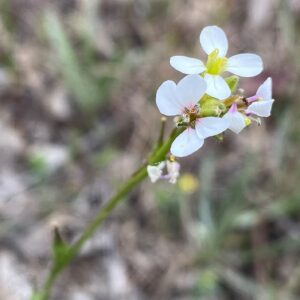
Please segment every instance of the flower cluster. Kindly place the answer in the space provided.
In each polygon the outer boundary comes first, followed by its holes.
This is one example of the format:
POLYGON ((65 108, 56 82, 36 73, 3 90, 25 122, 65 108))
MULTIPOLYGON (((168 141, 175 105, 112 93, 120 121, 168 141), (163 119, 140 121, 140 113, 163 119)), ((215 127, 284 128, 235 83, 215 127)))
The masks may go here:
MULTIPOLYGON (((183 157, 193 153, 202 147, 206 138, 220 135, 227 129, 237 133, 250 124, 253 120, 260 123, 260 117, 270 117, 273 102, 272 95, 272 81, 269 77, 258 89, 255 95, 246 97, 240 88, 236 94, 235 91, 240 77, 250 77, 255 76, 262 72, 263 68, 262 60, 258 55, 249 53, 239 54, 227 58, 228 43, 227 38, 223 30, 216 26, 206 26, 200 34, 200 43, 204 51, 208 56, 205 64, 199 59, 182 56, 173 56, 170 60, 171 67, 187 75, 177 83, 169 80, 161 84, 157 91, 156 98, 156 103, 159 110, 165 116, 175 116, 176 126, 184 129, 182 133, 175 139, 171 146, 171 154, 176 157, 183 157), (223 75, 226 71, 235 74, 228 77, 223 75)), ((149 166, 151 170, 155 168, 157 174, 160 173, 157 179, 161 177, 162 164, 157 166, 149 166)), ((148 171, 149 177, 151 172, 148 171)))

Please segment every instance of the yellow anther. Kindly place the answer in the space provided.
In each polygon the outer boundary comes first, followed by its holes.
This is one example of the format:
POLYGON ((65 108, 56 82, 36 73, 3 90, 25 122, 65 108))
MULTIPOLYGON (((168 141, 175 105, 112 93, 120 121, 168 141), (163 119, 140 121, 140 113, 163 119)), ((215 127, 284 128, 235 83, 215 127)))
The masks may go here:
POLYGON ((249 126, 252 122, 250 118, 248 116, 247 118, 246 116, 245 121, 246 126, 249 126))
POLYGON ((176 159, 174 155, 171 155, 169 158, 170 163, 171 162, 174 162, 176 159))

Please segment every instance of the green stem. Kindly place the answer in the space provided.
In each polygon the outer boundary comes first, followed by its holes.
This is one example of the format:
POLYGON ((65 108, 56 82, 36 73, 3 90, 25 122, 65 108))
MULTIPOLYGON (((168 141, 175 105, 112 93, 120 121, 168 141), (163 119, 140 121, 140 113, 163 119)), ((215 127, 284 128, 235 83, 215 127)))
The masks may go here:
POLYGON ((174 129, 165 143, 164 143, 150 155, 147 163, 139 168, 127 182, 122 185, 116 193, 101 209, 97 215, 86 228, 78 240, 71 246, 69 248, 67 257, 63 261, 54 261, 40 293, 35 294, 32 298, 32 300, 46 300, 49 298, 51 290, 58 276, 70 263, 77 255, 84 244, 95 232, 102 224, 121 201, 127 195, 141 182, 147 177, 147 165, 156 163, 164 160, 170 149, 171 145, 174 140, 184 129, 180 128, 181 129, 174 129))
POLYGON ((50 270, 41 293, 38 294, 31 299, 34 300, 46 300, 49 298, 52 287, 58 275, 60 274, 62 266, 61 267, 57 265, 54 263, 50 270))
POLYGON ((72 258, 77 254, 85 242, 87 240, 93 235, 96 230, 110 214, 112 211, 123 198, 139 183, 147 176, 146 166, 143 166, 140 170, 123 185, 119 190, 107 203, 100 211, 96 217, 88 226, 83 233, 79 239, 71 248, 72 258))

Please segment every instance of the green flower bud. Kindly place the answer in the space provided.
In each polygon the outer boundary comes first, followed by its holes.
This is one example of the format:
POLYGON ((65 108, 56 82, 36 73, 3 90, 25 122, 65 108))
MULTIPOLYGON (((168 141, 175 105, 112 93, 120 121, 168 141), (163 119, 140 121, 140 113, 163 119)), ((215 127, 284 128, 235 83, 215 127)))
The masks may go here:
POLYGON ((212 97, 205 95, 202 99, 200 103, 200 115, 205 114, 205 115, 209 114, 210 111, 212 114, 207 116, 218 116, 222 113, 226 112, 226 107, 224 103, 212 97))
POLYGON ((227 83, 232 93, 235 92, 236 89, 239 82, 239 77, 235 75, 231 76, 230 76, 226 78, 225 79, 225 80, 227 83))

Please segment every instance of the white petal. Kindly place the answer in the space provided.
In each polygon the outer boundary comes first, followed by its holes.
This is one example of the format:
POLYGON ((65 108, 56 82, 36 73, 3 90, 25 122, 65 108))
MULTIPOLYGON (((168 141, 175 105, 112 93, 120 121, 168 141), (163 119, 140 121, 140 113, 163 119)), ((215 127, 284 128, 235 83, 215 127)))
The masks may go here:
POLYGON ((234 74, 244 77, 250 77, 255 76, 262 72, 263 68, 263 64, 262 60, 259 55, 254 54, 246 53, 245 54, 241 54, 235 55, 229 58, 227 63, 227 67, 226 70, 234 74))
POLYGON ((180 164, 178 162, 174 161, 167 161, 167 168, 169 180, 170 183, 175 184, 180 174, 180 164))
POLYGON ((198 59, 184 56, 174 56, 170 58, 170 65, 175 69, 185 74, 199 74, 206 70, 206 68, 202 61, 198 59))
POLYGON ((204 139, 199 138, 195 130, 191 128, 187 128, 184 132, 179 135, 174 141, 171 146, 171 152, 174 156, 181 157, 187 156, 193 153, 199 149, 200 148, 201 148, 204 143, 204 139))
POLYGON ((202 118, 197 120, 195 128, 197 133, 200 138, 205 138, 219 134, 226 130, 229 126, 229 122, 227 119, 215 117, 205 117, 207 118, 202 118))
POLYGON ((161 170, 163 170, 166 165, 165 161, 161 161, 163 162, 161 162, 156 166, 161 170))
POLYGON ((181 105, 181 106, 189 108, 195 106, 205 93, 206 91, 207 85, 205 81, 201 76, 197 75, 186 75, 177 85, 177 98, 181 105))
POLYGON ((269 78, 267 78, 265 82, 258 88, 256 95, 263 99, 264 100, 271 100, 272 98, 272 80, 269 76, 269 78))
POLYGON ((262 101, 255 102, 249 105, 246 111, 246 113, 249 113, 254 114, 260 117, 269 117, 271 114, 272 105, 274 101, 273 98, 272 100, 262 101))
POLYGON ((221 76, 217 75, 206 74, 204 78, 207 84, 207 89, 206 93, 211 96, 218 99, 222 100, 227 98, 230 96, 231 92, 231 91, 228 85, 224 79, 221 76))
POLYGON ((237 134, 241 132, 243 128, 245 128, 246 127, 245 116, 238 112, 230 112, 230 111, 226 113, 223 118, 228 120, 229 122, 229 129, 236 133, 237 134))
POLYGON ((148 165, 147 168, 147 172, 150 179, 152 183, 156 182, 159 178, 160 180, 161 174, 162 176, 162 171, 160 167, 158 166, 154 166, 148 165))
POLYGON ((220 27, 216 26, 207 26, 201 31, 200 36, 200 43, 203 49, 208 55, 217 48, 219 51, 219 56, 222 57, 226 56, 226 55, 228 48, 228 41, 226 35, 222 29, 220 27))
POLYGON ((156 95, 156 103, 158 108, 161 113, 167 116, 173 116, 181 114, 182 108, 177 98, 177 88, 176 84, 172 81, 168 80, 161 84, 161 85, 158 89, 156 95))

